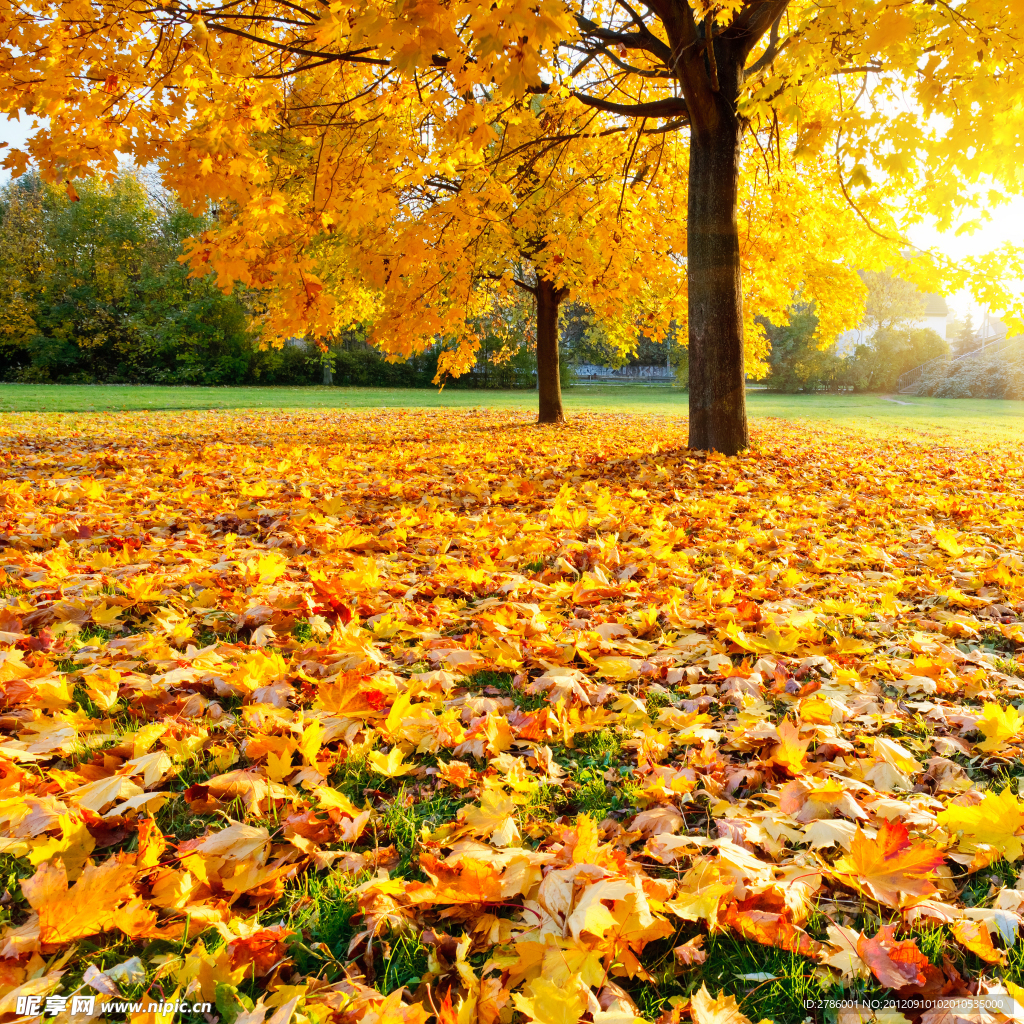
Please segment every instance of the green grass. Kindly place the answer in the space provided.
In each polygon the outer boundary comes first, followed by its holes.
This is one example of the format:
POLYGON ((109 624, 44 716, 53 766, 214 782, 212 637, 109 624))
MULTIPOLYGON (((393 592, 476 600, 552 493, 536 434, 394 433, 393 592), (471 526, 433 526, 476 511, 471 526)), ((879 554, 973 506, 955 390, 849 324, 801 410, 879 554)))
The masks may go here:
MULTIPOLYGON (((236 387, 40 385, 0 384, 0 412, 104 412, 141 410, 455 408, 536 409, 536 392, 520 391, 404 389, 347 387, 236 387)), ((1024 426, 1024 402, 993 400, 967 400, 894 396, 895 402, 878 395, 827 394, 783 395, 755 389, 747 392, 748 409, 754 421, 775 417, 790 420, 831 421, 875 429, 915 430, 925 436, 956 431, 999 438, 1015 438, 1024 426)), ((568 388, 563 396, 567 411, 643 412, 685 417, 688 397, 681 389, 669 386, 597 385, 568 388)))
MULTIPOLYGON (((683 934, 645 950, 646 966, 655 981, 634 980, 625 984, 643 1016, 654 1021, 670 1008, 670 999, 691 996, 705 984, 712 998, 724 993, 735 997, 743 1013, 752 1021, 769 1020, 777 1024, 797 1024, 802 1021, 828 1019, 815 1015, 803 1006, 805 1000, 819 1000, 824 997, 855 998, 867 987, 859 984, 852 990, 833 989, 814 973, 814 963, 800 955, 746 940, 733 934, 720 932, 707 938, 704 945, 708 960, 699 965, 675 967, 670 945, 682 942, 683 934)), ((880 991, 872 988, 870 997, 879 997, 880 991)))

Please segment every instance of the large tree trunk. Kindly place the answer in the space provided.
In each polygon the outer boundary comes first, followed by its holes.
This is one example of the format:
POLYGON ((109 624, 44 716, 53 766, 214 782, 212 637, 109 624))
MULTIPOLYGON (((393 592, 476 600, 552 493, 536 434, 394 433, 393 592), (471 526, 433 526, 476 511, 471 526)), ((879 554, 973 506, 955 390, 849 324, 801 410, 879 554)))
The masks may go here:
POLYGON ((557 288, 553 281, 539 277, 535 290, 537 319, 537 361, 539 406, 538 423, 554 423, 565 422, 561 396, 559 365, 559 340, 558 323, 559 307, 567 292, 565 288, 557 288))
POLYGON ((716 116, 691 135, 689 168, 687 266, 689 297, 689 447, 733 455, 748 446, 742 316, 742 297, 737 220, 737 193, 741 130, 734 108, 739 69, 728 66, 728 57, 717 47, 722 90, 715 95, 716 116))

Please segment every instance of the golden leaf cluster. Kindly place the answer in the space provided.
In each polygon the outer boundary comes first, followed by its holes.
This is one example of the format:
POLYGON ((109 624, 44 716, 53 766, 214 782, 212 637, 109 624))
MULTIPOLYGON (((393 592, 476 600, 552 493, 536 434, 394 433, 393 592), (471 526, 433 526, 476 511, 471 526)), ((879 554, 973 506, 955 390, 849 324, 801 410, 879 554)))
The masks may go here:
POLYGON ((147 999, 208 1001, 245 1020, 374 1021, 634 1021, 639 990, 674 979, 663 1020, 742 1021, 739 1006, 706 971, 722 938, 792 954, 822 989, 895 991, 904 1000, 1018 989, 1012 957, 1023 915, 1024 803, 1015 784, 1024 738, 1024 496, 1021 464, 1010 447, 818 431, 778 422, 757 430, 751 452, 732 459, 688 451, 678 422, 586 414, 553 434, 525 424, 522 415, 468 411, 263 416, 245 413, 11 416, 0 498, 0 849, 10 875, 0 942, 1 1005, 43 993, 144 991, 147 999), (939 933, 943 956, 925 953, 920 936, 939 933))

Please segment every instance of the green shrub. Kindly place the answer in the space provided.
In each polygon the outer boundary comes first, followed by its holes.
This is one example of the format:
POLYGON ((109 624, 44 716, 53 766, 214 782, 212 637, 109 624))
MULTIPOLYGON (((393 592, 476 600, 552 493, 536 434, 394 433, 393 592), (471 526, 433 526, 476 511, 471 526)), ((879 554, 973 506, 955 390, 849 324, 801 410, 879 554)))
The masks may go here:
POLYGON ((1024 341, 988 356, 980 355, 954 361, 950 360, 941 361, 924 373, 918 385, 917 394, 924 396, 959 398, 987 398, 1024 400, 1024 341))

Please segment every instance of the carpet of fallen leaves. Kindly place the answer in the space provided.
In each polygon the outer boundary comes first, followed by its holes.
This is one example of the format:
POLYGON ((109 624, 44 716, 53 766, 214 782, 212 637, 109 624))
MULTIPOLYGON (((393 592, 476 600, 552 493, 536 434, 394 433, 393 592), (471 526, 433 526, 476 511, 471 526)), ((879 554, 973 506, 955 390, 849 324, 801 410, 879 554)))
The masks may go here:
MULTIPOLYGON (((776 1021, 836 1020, 812 1000, 897 1001, 886 1022, 1004 1021, 1006 1012, 946 1009, 948 999, 1023 992, 1024 854, 1024 765, 1024 466, 1014 447, 864 436, 778 422, 756 431, 754 449, 735 460, 687 451, 679 422, 592 414, 558 429, 532 427, 521 413, 445 412, 7 416, 0 494, 0 1016, 17 1019, 19 999, 94 995, 95 1007, 72 1017, 157 1022, 168 1015, 105 1011, 109 999, 206 1002, 223 1024, 494 1022, 629 1024, 636 1018, 735 1024, 766 1005, 776 1021)), ((840 1021, 868 1020, 870 1010, 842 1008, 840 1021)))

